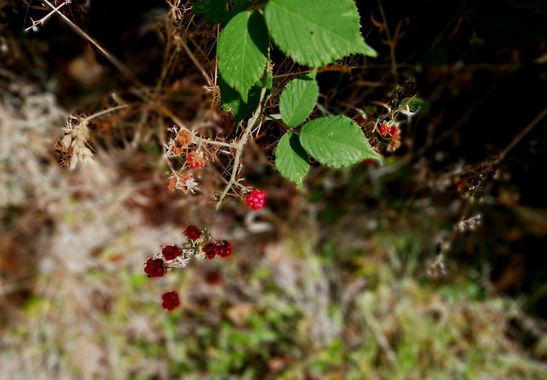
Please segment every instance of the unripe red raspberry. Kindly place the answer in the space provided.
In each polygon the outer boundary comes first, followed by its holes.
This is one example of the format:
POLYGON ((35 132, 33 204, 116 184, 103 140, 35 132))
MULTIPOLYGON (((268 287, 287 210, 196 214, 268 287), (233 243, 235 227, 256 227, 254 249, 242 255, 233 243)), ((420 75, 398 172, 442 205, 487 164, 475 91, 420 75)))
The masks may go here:
POLYGON ((378 131, 381 137, 385 137, 392 132, 392 128, 388 123, 382 122, 384 123, 381 123, 378 129, 378 131))
POLYGON ((253 210, 258 210, 263 208, 266 204, 266 194, 262 190, 254 189, 246 196, 246 202, 247 206, 253 210))
POLYGON ((170 291, 165 293, 162 295, 162 307, 167 310, 171 311, 177 308, 180 304, 180 302, 178 294, 174 291, 170 291))
POLYGON ((399 126, 398 125, 394 125, 396 126, 391 127, 390 132, 392 138, 395 139, 399 139, 400 137, 400 132, 401 130, 399 126))
POLYGON ((181 255, 181 251, 179 247, 172 245, 167 245, 162 249, 162 253, 165 259, 167 260, 171 260, 181 255))
POLYGON ((232 245, 231 243, 225 240, 224 240, 215 246, 215 253, 220 256, 223 257, 227 257, 231 255, 233 250, 232 245))
POLYGON ((187 156, 187 164, 190 169, 201 169, 203 168, 205 164, 205 160, 203 156, 203 153, 199 152, 189 152, 187 156))
POLYGON ((216 248, 215 244, 211 243, 207 243, 202 249, 203 251, 206 255, 209 260, 214 258, 216 255, 216 248))
POLYGON ((190 225, 185 229, 184 234, 191 240, 196 240, 200 237, 202 232, 201 231, 200 229, 193 225, 190 225))
POLYGON ((156 259, 150 258, 146 261, 144 271, 148 276, 149 277, 162 277, 166 272, 163 260, 161 259, 156 259))

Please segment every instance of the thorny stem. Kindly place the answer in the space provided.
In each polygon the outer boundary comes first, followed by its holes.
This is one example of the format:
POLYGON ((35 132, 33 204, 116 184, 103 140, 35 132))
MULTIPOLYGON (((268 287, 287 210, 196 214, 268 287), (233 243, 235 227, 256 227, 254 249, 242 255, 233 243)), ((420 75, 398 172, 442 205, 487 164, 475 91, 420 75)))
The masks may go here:
POLYGON ((131 105, 125 104, 117 106, 104 110, 103 110, 91 115, 84 118, 85 121, 88 122, 93 119, 104 115, 115 111, 129 107, 131 105))
POLYGON ((37 30, 37 26, 39 25, 43 25, 48 19, 60 9, 64 6, 71 3, 72 0, 66 0, 58 6, 53 8, 47 15, 42 18, 38 20, 32 20, 32 25, 26 28, 25 27, 25 31, 33 30, 37 30))
MULTIPOLYGON (((220 146, 235 149, 238 145, 234 143, 227 143, 225 142, 212 140, 194 135, 192 136, 193 143, 201 143, 220 146)), ((187 129, 182 121, 168 108, 164 104, 160 103, 156 103, 157 110, 173 120, 179 127, 187 129)))
POLYGON ((32 25, 26 28, 25 27, 25 31, 34 30, 32 31, 37 31, 37 26, 45 24, 46 21, 54 14, 60 9, 64 6, 71 3, 71 0, 66 0, 58 6, 53 8, 47 15, 42 18, 38 20, 32 20, 32 18, 31 17, 32 25))
POLYGON ((223 200, 236 181, 237 174, 239 170, 241 156, 245 145, 246 144, 251 133, 254 128, 261 125, 262 122, 260 117, 263 109, 263 104, 266 91, 266 87, 264 85, 261 90, 259 101, 259 105, 249 120, 248 120, 246 128, 242 136, 235 146, 235 152, 234 161, 232 169, 230 178, 218 200, 216 207, 217 211, 219 209, 223 200))

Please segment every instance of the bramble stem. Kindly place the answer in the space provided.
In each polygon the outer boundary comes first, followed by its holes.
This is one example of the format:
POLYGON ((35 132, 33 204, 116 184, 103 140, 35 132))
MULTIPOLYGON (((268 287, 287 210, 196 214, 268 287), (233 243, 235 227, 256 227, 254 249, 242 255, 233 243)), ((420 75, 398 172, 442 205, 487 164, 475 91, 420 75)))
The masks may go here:
MULTIPOLYGON (((37 31, 37 27, 38 25, 42 25, 54 14, 60 9, 64 6, 71 3, 71 0, 65 0, 64 2, 57 6, 57 7, 53 6, 52 10, 45 16, 42 18, 38 20, 32 20, 32 25, 26 28, 25 27, 25 31, 34 30, 32 31, 37 31)), ((47 5, 51 6, 53 5, 49 4, 47 5)))
POLYGON ((216 209, 219 209, 223 200, 236 181, 236 179, 244 146, 247 142, 252 131, 255 127, 260 126, 262 122, 260 118, 263 108, 263 102, 266 91, 266 87, 262 87, 259 101, 259 105, 251 117, 248 121, 244 132, 242 136, 235 146, 235 150, 234 161, 232 169, 230 178, 223 191, 216 205, 216 209))
POLYGON ((89 121, 93 119, 115 111, 129 107, 129 105, 128 104, 125 104, 117 106, 104 110, 103 110, 91 115, 84 118, 84 120, 88 122, 89 121))

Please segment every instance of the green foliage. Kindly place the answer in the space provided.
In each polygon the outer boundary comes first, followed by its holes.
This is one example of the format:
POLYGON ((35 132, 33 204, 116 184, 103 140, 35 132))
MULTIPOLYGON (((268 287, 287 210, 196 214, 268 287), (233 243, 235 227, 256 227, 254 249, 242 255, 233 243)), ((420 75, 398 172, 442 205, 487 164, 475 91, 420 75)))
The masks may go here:
POLYGON ((279 106, 282 119, 288 127, 292 128, 296 127, 305 121, 311 113, 316 104, 319 92, 319 88, 316 81, 314 79, 315 73, 314 71, 312 76, 305 76, 295 79, 288 83, 281 94, 280 99, 279 106))
POLYGON ((418 110, 424 106, 425 102, 422 98, 415 96, 404 98, 400 101, 399 108, 402 112, 407 112, 414 113, 418 112, 418 110))
POLYGON ((197 0, 195 5, 193 7, 193 12, 196 14, 202 14, 207 22, 214 24, 217 23, 224 23, 230 20, 236 14, 248 8, 250 4, 250 0, 238 0, 234 6, 229 10, 229 0, 197 0))
POLYGON ((350 165, 366 159, 371 159, 380 160, 381 156, 372 149, 368 141, 361 130, 359 126, 350 119, 344 116, 329 116, 316 119, 309 122, 304 125, 300 136, 300 140, 305 150, 318 161, 327 166, 338 168, 350 165))
MULTIPOLYGON (((376 56, 376 52, 365 43, 360 32, 360 18, 353 0, 340 0, 335 2, 328 0, 271 0, 264 6, 264 2, 258 3, 259 7, 264 7, 264 16, 257 10, 243 10, 248 7, 249 1, 239 1, 229 10, 227 1, 202 0, 197 2, 195 11, 203 15, 210 22, 222 22, 229 20, 218 40, 217 49, 218 66, 221 76, 219 83, 223 108, 232 111, 236 124, 249 117, 259 106, 261 90, 266 87, 268 94, 274 83, 269 63, 269 35, 281 50, 296 62, 307 66, 316 67, 330 63, 352 54, 376 56)), ((310 74, 291 80, 284 88, 279 98, 279 108, 282 120, 287 127, 295 129, 295 133, 286 133, 281 139, 276 149, 276 165, 280 173, 299 187, 303 187, 303 179, 309 170, 308 153, 321 163, 336 168, 347 166, 367 158, 379 160, 381 156, 374 152, 359 127, 346 117, 325 117, 309 122, 302 128, 300 138, 296 129, 309 118, 318 100, 319 87, 315 79, 317 70, 313 70, 310 74)))
POLYGON ((240 94, 232 88, 219 76, 219 85, 221 93, 221 99, 222 105, 225 110, 231 110, 234 119, 234 123, 237 125, 242 120, 248 118, 257 107, 259 102, 261 88, 257 85, 254 86, 249 90, 247 102, 244 102, 240 94))
POLYGON ((351 54, 360 54, 376 56, 376 52, 365 43, 360 33, 359 15, 353 0, 345 0, 334 2, 327 0, 305 0, 297 2, 286 0, 271 0, 265 8, 266 24, 263 16, 258 11, 241 11, 249 6, 247 1, 240 1, 228 12, 226 1, 201 0, 197 2, 195 11, 204 15, 209 22, 220 22, 229 21, 219 37, 217 51, 219 70, 228 85, 239 92, 244 102, 247 103, 248 91, 260 78, 268 59, 268 33, 283 51, 296 62, 313 67, 324 65, 351 54))
POLYGON ((359 15, 353 0, 302 0, 298 1, 288 0, 271 0, 266 7, 265 12, 266 21, 271 37, 283 52, 299 64, 315 67, 327 64, 351 54, 362 54, 376 57, 376 52, 365 43, 360 33, 359 15))
POLYGON ((247 104, 248 98, 248 93, 251 88, 262 77, 267 62, 268 48, 268 37, 262 16, 257 12, 246 11, 238 14, 230 20, 221 34, 218 41, 218 64, 219 70, 226 83, 239 92, 243 101, 247 104))
POLYGON ((295 183, 300 189, 303 185, 303 177, 308 173, 310 165, 309 166, 307 155, 300 143, 297 135, 289 131, 283 135, 276 148, 276 158, 275 163, 277 168, 282 175, 295 183))

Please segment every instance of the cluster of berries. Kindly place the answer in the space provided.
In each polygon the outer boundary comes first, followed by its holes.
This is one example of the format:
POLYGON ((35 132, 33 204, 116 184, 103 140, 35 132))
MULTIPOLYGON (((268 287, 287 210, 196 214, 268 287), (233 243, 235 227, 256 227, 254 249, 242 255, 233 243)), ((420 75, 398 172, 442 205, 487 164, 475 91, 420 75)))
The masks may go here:
POLYGON ((189 169, 196 170, 201 169, 205 166, 206 160, 202 151, 196 150, 197 151, 192 151, 187 154, 186 159, 186 163, 189 169))
POLYGON ((378 128, 378 134, 383 138, 389 138, 390 140, 389 144, 387 148, 388 152, 393 152, 398 149, 401 145, 401 129, 398 122, 382 122, 378 128))
MULTIPOLYGON (((193 257, 205 259, 212 259, 218 256, 224 258, 228 257, 232 254, 233 248, 231 243, 226 240, 216 240, 212 238, 206 229, 201 229, 191 224, 185 229, 184 233, 187 239, 180 247, 176 245, 167 245, 163 247, 160 254, 156 254, 146 260, 144 267, 145 274, 149 277, 162 277, 170 270, 184 268, 193 257)), ((178 295, 175 291, 170 291, 162 295, 162 307, 167 310, 172 311, 181 304, 178 295)))
POLYGON ((399 138, 400 136, 400 128, 398 124, 398 123, 382 122, 379 126, 378 128, 378 132, 380 136, 384 138, 388 137, 395 138, 399 138))
POLYGON ((173 172, 168 181, 167 186, 168 191, 172 192, 176 190, 180 190, 185 193, 196 193, 199 189, 199 184, 197 180, 195 171, 204 168, 208 160, 203 150, 191 147, 194 143, 194 136, 192 132, 185 128, 179 127, 174 127, 170 130, 175 135, 166 146, 165 155, 168 159, 175 158, 180 161, 185 154, 185 163, 181 169, 173 172))

